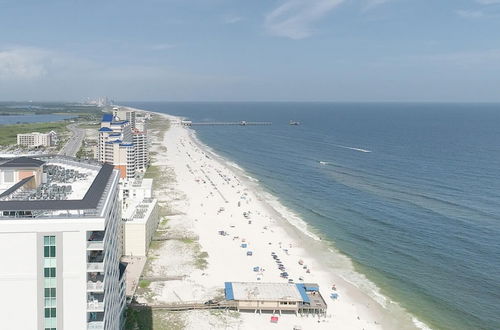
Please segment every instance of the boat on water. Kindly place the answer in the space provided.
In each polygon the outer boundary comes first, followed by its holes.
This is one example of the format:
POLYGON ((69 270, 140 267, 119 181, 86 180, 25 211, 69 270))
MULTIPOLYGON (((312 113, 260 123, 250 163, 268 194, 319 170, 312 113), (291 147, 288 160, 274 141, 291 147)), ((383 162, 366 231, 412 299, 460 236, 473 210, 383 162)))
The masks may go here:
POLYGON ((295 126, 300 125, 300 122, 298 121, 294 121, 290 120, 289 123, 289 125, 295 126))
POLYGON ((319 161, 319 163, 323 165, 327 165, 329 163, 324 161, 319 161))

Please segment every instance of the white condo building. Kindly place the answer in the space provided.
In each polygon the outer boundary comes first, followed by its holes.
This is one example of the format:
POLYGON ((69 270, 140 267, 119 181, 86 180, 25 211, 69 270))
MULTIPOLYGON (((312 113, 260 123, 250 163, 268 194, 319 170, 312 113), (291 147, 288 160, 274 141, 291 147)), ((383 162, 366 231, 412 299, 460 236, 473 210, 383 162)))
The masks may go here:
POLYGON ((41 133, 37 132, 17 134, 17 144, 19 145, 31 147, 48 146, 52 146, 56 144, 57 138, 57 133, 53 131, 47 133, 41 133))
POLYGON ((120 188, 120 198, 122 201, 122 220, 124 221, 123 234, 123 254, 133 256, 146 256, 151 241, 160 221, 159 208, 156 199, 152 198, 152 189, 153 179, 138 179, 134 181, 122 182, 120 188))
POLYGON ((137 129, 133 129, 133 143, 135 148, 136 170, 145 172, 147 168, 149 161, 149 153, 147 133, 144 131, 140 131, 137 129))
POLYGON ((41 329, 45 330, 80 329, 122 329, 125 304, 125 265, 119 262, 122 249, 121 204, 118 195, 119 172, 110 165, 85 163, 66 157, 43 158, 37 159, 22 157, 13 159, 0 159, 0 248, 3 260, 0 269, 0 290, 5 296, 0 301, 1 329, 41 329))
POLYGON ((131 128, 134 129, 136 128, 136 112, 127 108, 114 107, 113 110, 113 117, 119 120, 125 120, 130 122, 131 124, 131 128))
POLYGON ((137 172, 144 172, 149 164, 148 143, 147 134, 145 130, 140 130, 135 127, 136 121, 136 116, 134 111, 128 110, 123 110, 120 108, 114 108, 113 114, 107 114, 103 115, 99 132, 98 148, 97 157, 99 161, 112 164, 120 171, 120 177, 123 179, 131 179, 135 178, 137 172))
POLYGON ((99 130, 98 145, 98 161, 114 165, 120 172, 120 178, 125 179, 130 179, 135 177, 136 171, 135 148, 133 142, 133 137, 130 123, 126 120, 116 120, 112 114, 105 114, 102 119, 101 126, 99 130))

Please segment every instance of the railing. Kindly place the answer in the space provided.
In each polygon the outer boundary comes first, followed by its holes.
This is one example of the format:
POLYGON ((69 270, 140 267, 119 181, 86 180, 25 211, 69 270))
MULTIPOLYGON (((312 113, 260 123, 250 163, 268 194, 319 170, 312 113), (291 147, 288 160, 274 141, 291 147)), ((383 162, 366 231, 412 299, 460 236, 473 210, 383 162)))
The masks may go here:
POLYGON ((87 244, 87 250, 103 250, 104 246, 104 242, 102 241, 88 241, 87 244))
POLYGON ((95 282, 89 281, 87 283, 87 291, 103 291, 104 289, 104 283, 100 281, 95 282))
POLYGON ((96 272, 103 272, 104 270, 104 262, 92 262, 87 264, 87 271, 96 272))
POLYGON ((104 329, 104 321, 92 321, 88 323, 87 329, 90 330, 100 330, 104 329))
POLYGON ((100 302, 96 300, 94 300, 87 303, 87 311, 90 312, 103 312, 104 310, 104 302, 100 302))

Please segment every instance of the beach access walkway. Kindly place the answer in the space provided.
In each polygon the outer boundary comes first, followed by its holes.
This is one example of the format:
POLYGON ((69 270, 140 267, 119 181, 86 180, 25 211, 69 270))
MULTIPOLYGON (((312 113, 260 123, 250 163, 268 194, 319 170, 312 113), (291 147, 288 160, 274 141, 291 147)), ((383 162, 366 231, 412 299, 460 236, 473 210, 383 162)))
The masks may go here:
POLYGON ((202 302, 192 301, 190 302, 176 302, 172 303, 152 304, 132 303, 128 304, 128 308, 135 309, 147 309, 156 310, 177 311, 198 310, 221 309, 235 309, 237 305, 233 302, 229 301, 223 301, 215 303, 208 303, 202 302))

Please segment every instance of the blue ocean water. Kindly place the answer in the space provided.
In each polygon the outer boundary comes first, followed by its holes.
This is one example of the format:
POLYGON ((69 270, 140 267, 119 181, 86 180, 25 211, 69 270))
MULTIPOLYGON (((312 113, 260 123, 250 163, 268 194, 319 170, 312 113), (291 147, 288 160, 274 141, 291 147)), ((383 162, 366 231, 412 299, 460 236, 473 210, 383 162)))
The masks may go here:
POLYGON ((198 137, 218 153, 237 163, 288 207, 295 211, 325 239, 333 241, 336 248, 353 260, 356 269, 372 281, 389 297, 430 326, 439 329, 500 329, 500 156, 500 104, 413 104, 271 103, 129 103, 134 107, 183 116, 195 121, 272 121, 273 126, 195 126, 198 137), (290 126, 289 120, 301 121, 301 126, 290 126))
POLYGON ((0 125, 8 124, 27 123, 34 123, 51 122, 63 120, 75 117, 74 116, 68 115, 46 114, 41 114, 39 115, 6 115, 0 116, 0 125))

